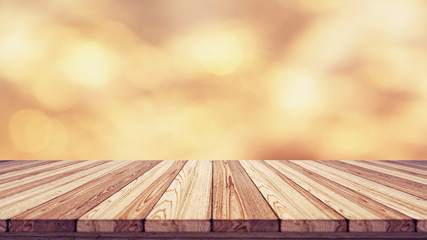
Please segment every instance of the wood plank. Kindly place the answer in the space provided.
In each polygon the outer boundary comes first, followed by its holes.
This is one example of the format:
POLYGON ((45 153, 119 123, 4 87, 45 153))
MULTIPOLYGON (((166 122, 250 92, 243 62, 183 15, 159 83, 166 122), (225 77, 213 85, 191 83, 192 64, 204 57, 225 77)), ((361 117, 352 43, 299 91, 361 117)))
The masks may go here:
POLYGON ((417 223, 416 228, 417 226, 417 231, 420 232, 427 232, 427 217, 425 218, 423 219, 425 220, 418 220, 417 223))
POLYGON ((77 231, 82 232, 139 232, 143 231, 143 219, 145 219, 150 211, 173 181, 187 161, 163 161, 150 170, 97 206, 78 219, 77 226, 77 231))
MULTIPOLYGON (((30 161, 24 164, 19 161, 0 162, 0 171, 4 171, 0 178, 0 239, 5 239, 5 231, 31 231, 91 231, 97 235, 83 234, 77 236, 67 235, 70 239, 89 239, 93 236, 100 236, 99 231, 120 231, 123 235, 107 235, 115 239, 129 237, 137 239, 142 235, 132 235, 131 231, 138 231, 147 238, 178 237, 233 237, 225 231, 293 231, 289 232, 269 232, 262 235, 240 235, 250 238, 262 237, 281 238, 295 234, 298 230, 303 236, 342 236, 330 231, 346 230, 343 217, 347 218, 349 230, 364 234, 371 231, 416 231, 420 234, 427 234, 427 180, 424 162, 378 161, 239 161, 222 161, 209 164, 210 177, 209 185, 197 179, 205 180, 207 173, 201 176, 196 163, 191 167, 183 167, 186 161, 163 161, 144 171, 135 161, 112 161, 108 162, 90 161, 52 161, 38 165, 41 161, 30 161), (151 221, 154 232, 141 233, 150 214, 161 216, 151 221), (199 234, 193 232, 183 236, 178 231, 224 231, 199 234), (202 216, 206 207, 212 215, 196 218, 180 217, 184 215, 202 216), (222 211, 224 218, 215 220, 215 211, 222 211), (161 235, 158 229, 168 229, 170 235, 161 235), (273 219, 259 212, 268 211, 272 214, 273 219), (207 200, 202 200, 194 195, 203 195, 207 200), (209 207, 196 205, 208 203, 209 207), (190 208, 193 213, 186 213, 190 208), (311 231, 314 235, 306 235, 311 231), (336 220, 336 225, 330 224, 336 220)), ((16 237, 24 239, 31 235, 36 239, 46 237, 25 234, 16 237)), ((417 235, 398 235, 394 236, 421 236, 417 235)))
POLYGON ((281 232, 328 232, 347 231, 347 226, 346 221, 342 216, 305 190, 283 175, 279 173, 269 165, 264 162, 258 161, 240 161, 240 162, 261 193, 281 220, 281 232))
MULTIPOLYGON (((410 231, 414 231, 415 227, 412 219, 405 215, 365 196, 360 194, 357 190, 353 190, 321 175, 317 172, 300 166, 295 163, 288 161, 265 161, 270 165, 276 169, 282 174, 293 181, 316 197, 327 205, 335 210, 349 220, 349 225, 348 230, 351 232, 387 232, 410 231)), ((298 162, 307 162, 305 161, 295 161, 298 162)))
POLYGON ((28 168, 17 171, 6 173, 0 176, 0 186, 4 185, 5 183, 9 184, 13 184, 13 181, 43 173, 43 174, 49 171, 79 163, 83 162, 81 161, 56 161, 58 162, 53 162, 49 164, 45 164, 40 166, 28 168))
MULTIPOLYGON (((318 162, 312 161, 293 162, 312 171, 319 171, 318 174, 322 175, 347 187, 359 191, 364 195, 372 199, 398 211, 418 221, 423 222, 427 220, 427 200, 420 198, 373 181, 327 166, 322 164, 322 160, 318 162)), ((424 230, 416 228, 419 231, 424 230)))
POLYGON ((75 231, 76 227, 76 220, 88 211, 146 172, 159 163, 159 161, 133 161, 127 165, 116 169, 103 176, 99 177, 53 199, 12 218, 9 225, 10 231, 75 231))
MULTIPOLYGON (((0 162, 0 166, 10 166, 20 163, 20 162, 24 162, 24 161, 22 160, 1 160, 0 162)), ((41 160, 26 160, 25 162, 26 162, 29 163, 39 161, 41 160)))
POLYGON ((210 220, 211 216, 212 173, 212 161, 201 161, 193 160, 187 162, 177 176, 146 218, 145 223, 145 231, 150 232, 208 232, 212 229, 210 220))
MULTIPOLYGON (((36 188, 39 186, 49 183, 58 179, 63 178, 96 166, 106 163, 106 161, 80 161, 79 163, 71 165, 66 166, 62 168, 41 173, 21 179, 2 184, 0 184, 0 199, 28 190, 36 188)), ((44 170, 49 170, 48 168, 44 170)))
MULTIPOLYGON (((20 161, 9 160, 7 161, 0 161, 0 165, 2 169, 8 167, 13 166, 20 162, 20 161)), ((33 161, 26 161, 29 162, 35 162, 33 161)))
POLYGON ((404 169, 404 167, 397 167, 391 164, 387 164, 382 162, 383 161, 368 161, 364 160, 366 161, 345 161, 352 164, 354 164, 366 166, 371 169, 380 171, 384 173, 409 179, 413 181, 415 181, 420 182, 425 184, 427 180, 427 173, 424 171, 418 171, 415 169, 404 169))
POLYGON ((7 228, 7 221, 5 220, 0 220, 0 232, 6 232, 7 228))
POLYGON ((269 232, 279 231, 279 222, 278 218, 245 171, 238 161, 213 161, 213 199, 212 230, 215 232, 269 232))
POLYGON ((129 164, 129 162, 118 162, 113 161, 76 173, 72 175, 55 180, 51 182, 7 197, 0 200, 0 219, 7 220, 30 209, 39 205, 84 184, 89 181, 106 174, 120 166, 124 166, 129 164))
POLYGON ((401 166, 397 166, 393 164, 382 161, 345 161, 348 163, 359 166, 364 166, 368 168, 373 170, 382 172, 391 175, 407 179, 412 181, 416 181, 425 184, 427 184, 427 171, 424 171, 412 168, 412 169, 407 167, 401 166))
POLYGON ((347 161, 323 161, 322 163, 328 166, 362 177, 385 185, 399 190, 422 198, 427 199, 427 184, 423 184, 418 182, 408 180, 407 178, 403 178, 388 174, 382 173, 381 171, 368 169, 368 166, 360 166, 351 164, 347 161))
POLYGON ((415 170, 416 173, 421 173, 419 174, 426 175, 427 173, 427 166, 420 163, 421 162, 426 162, 427 164, 427 161, 403 160, 405 161, 397 160, 368 160, 365 162, 370 162, 380 164, 384 164, 388 166, 394 167, 394 170, 399 170, 401 169, 410 171, 410 172, 415 170))
POLYGON ((41 166, 47 164, 51 164, 59 161, 13 161, 12 163, 4 166, 1 163, 0 177, 2 177, 2 175, 7 174, 11 172, 29 169, 29 168, 41 166))
MULTIPOLYGON (((420 163, 414 163, 414 161, 396 161, 391 160, 387 161, 382 161, 380 162, 385 162, 390 163, 401 166, 404 166, 405 168, 413 171, 414 169, 416 170, 420 170, 426 173, 427 173, 427 165, 419 164, 420 163), (407 167, 409 168, 406 168, 407 167)), ((426 163, 427 164, 427 160, 426 163)))
POLYGON ((418 165, 426 166, 427 164, 427 160, 412 160, 411 163, 418 165))

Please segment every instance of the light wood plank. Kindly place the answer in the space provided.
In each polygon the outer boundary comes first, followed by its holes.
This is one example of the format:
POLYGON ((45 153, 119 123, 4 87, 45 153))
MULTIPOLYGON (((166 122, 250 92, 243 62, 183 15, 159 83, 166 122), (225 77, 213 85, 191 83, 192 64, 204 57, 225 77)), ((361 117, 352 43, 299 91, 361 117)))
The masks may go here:
POLYGON ((277 217, 238 161, 213 161, 213 212, 212 219, 213 223, 212 227, 214 232, 236 232, 240 231, 245 232, 258 232, 279 231, 279 222, 277 217))
POLYGON ((44 172, 31 176, 31 175, 25 178, 13 181, 8 182, 0 185, 0 199, 31 189, 37 188, 39 186, 49 183, 58 179, 63 178, 87 169, 106 163, 106 161, 81 161, 76 164, 63 166, 57 170, 55 165, 55 170, 45 169, 48 172, 44 172))
POLYGON ((145 223, 145 231, 150 232, 209 232, 211 228, 210 218, 211 214, 212 174, 212 161, 201 161, 193 160, 187 162, 176 178, 172 183, 146 218, 145 223))
MULTIPOLYGON (((349 232, 380 232, 415 231, 414 221, 407 216, 399 212, 358 193, 358 191, 350 189, 342 185, 323 176, 316 171, 311 171, 289 161, 265 161, 270 165, 276 169, 282 174, 296 183, 349 220, 349 232)), ((297 162, 307 162, 305 161, 294 161, 297 162)))
POLYGON ((281 221, 281 232, 328 232, 347 231, 347 226, 346 221, 342 216, 302 188, 283 175, 279 174, 269 165, 260 161, 239 161, 272 208, 279 217, 281 221))
POLYGON ((117 168, 105 175, 90 181, 74 189, 38 206, 31 209, 12 218, 9 225, 10 231, 75 231, 77 219, 91 209, 146 172, 159 163, 159 161, 133 161, 127 165, 120 168, 117 168))
POLYGON ((363 167, 351 164, 346 161, 322 161, 322 163, 328 166, 365 178, 385 185, 401 191, 409 193, 415 196, 421 197, 427 200, 427 185, 418 182, 407 180, 409 179, 399 177, 392 175, 386 174, 379 171, 372 170, 367 167, 363 167))
POLYGON ((412 218, 422 222, 427 220, 427 200, 420 198, 373 181, 333 168, 325 165, 320 162, 310 161, 300 161, 302 162, 293 161, 297 164, 313 171, 319 171, 318 174, 322 175, 347 187, 359 191, 364 195, 372 199, 398 211, 412 218))
POLYGON ((0 219, 5 220, 9 219, 28 210, 65 193, 73 189, 82 185, 91 180, 101 176, 117 168, 118 167, 127 165, 130 163, 125 161, 119 162, 112 161, 74 174, 67 177, 61 178, 46 184, 9 196, 0 200, 0 219))
POLYGON ((97 206, 88 212, 79 219, 77 223, 77 231, 82 232, 139 232, 143 231, 143 221, 147 216, 149 212, 157 202, 187 161, 163 161, 150 170, 97 206))

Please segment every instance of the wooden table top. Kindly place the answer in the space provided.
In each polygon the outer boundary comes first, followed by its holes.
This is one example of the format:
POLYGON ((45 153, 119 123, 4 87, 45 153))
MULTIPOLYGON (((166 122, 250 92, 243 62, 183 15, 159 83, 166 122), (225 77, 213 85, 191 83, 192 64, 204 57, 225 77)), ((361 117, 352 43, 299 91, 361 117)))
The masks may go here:
POLYGON ((274 160, 266 161, 247 160, 231 161, 181 161, 166 160, 162 161, 0 161, 0 232, 7 232, 427 232, 427 161, 312 161, 308 160, 278 161, 274 160))

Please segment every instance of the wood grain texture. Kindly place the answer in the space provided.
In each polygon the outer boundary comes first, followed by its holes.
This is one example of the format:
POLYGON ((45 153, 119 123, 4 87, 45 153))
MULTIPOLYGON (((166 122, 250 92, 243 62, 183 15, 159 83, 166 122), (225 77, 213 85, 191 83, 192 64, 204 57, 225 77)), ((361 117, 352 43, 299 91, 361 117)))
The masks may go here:
POLYGON ((197 161, 193 160, 186 163, 186 164, 152 210, 148 215, 145 221, 145 231, 150 232, 208 232, 212 229, 210 220, 211 216, 212 173, 212 165, 211 161, 197 161))
POLYGON ((32 176, 35 176, 39 174, 45 174, 50 172, 48 171, 50 171, 69 166, 79 163, 84 163, 84 161, 56 161, 58 162, 53 162, 49 164, 45 164, 40 166, 24 169, 18 171, 14 171, 7 173, 2 174, 0 177, 0 186, 6 184, 4 183, 10 184, 14 184, 13 181, 18 180, 32 176))
POLYGON ((130 232, 134 231, 139 232, 143 231, 143 221, 147 216, 149 212, 157 202, 187 161, 163 161, 128 185, 79 218, 77 225, 77 231, 82 232, 130 232))
POLYGON ((427 160, 412 160, 414 161, 410 161, 410 163, 418 166, 427 166, 427 160))
MULTIPOLYGON (((427 177, 427 175, 426 171, 418 171, 420 170, 414 168, 410 169, 406 169, 395 165, 388 164, 384 164, 383 161, 363 161, 363 163, 367 164, 370 168, 374 167, 378 167, 379 170, 380 168, 382 172, 386 172, 390 174, 404 174, 417 177, 418 180, 418 178, 425 179, 420 181, 424 182, 427 177)), ((354 162, 361 163, 361 161, 352 161, 354 162)), ((414 180, 414 177, 410 179, 414 180)))
POLYGON ((417 232, 427 232, 427 220, 420 220, 418 221, 417 222, 417 232))
POLYGON ((427 170, 427 162, 426 160, 424 164, 421 163, 421 164, 416 161, 393 161, 389 160, 391 161, 380 161, 383 162, 391 163, 400 167, 404 166, 405 167, 409 167, 406 169, 415 170, 420 170, 425 173, 427 170))
POLYGON ((0 220, 0 232, 6 232, 7 228, 7 221, 5 220, 0 220))
POLYGON ((353 236, 395 236, 399 238, 419 238, 427 233, 427 161, 294 161, 187 161, 169 161, 0 161, 0 240, 12 235, 20 239, 41 239, 59 236, 74 239, 89 239, 107 237, 111 239, 168 238, 241 238, 256 239, 265 237, 274 239, 306 236, 311 239, 321 237, 349 238, 353 236), (331 231, 351 231, 341 233, 331 231))
POLYGON ((322 163, 326 165, 361 177, 377 182, 401 191, 409 193, 415 196, 421 197, 427 200, 427 185, 417 182, 406 179, 408 178, 403 178, 396 176, 383 173, 382 172, 369 169, 368 166, 363 166, 363 167, 348 163, 348 161, 323 161, 322 163))
POLYGON ((415 231, 414 221, 407 216, 397 211, 375 201, 361 194, 356 190, 349 189, 349 188, 318 174, 316 171, 311 171, 289 161, 267 161, 267 163, 276 169, 282 174, 296 183, 349 220, 349 232, 384 232, 415 231), (396 227, 393 221, 399 221, 403 227, 396 227))
POLYGON ((41 166, 47 164, 51 164, 56 162, 58 161, 14 161, 10 163, 6 162, 7 163, 0 163, 1 168, 0 169, 0 177, 1 177, 5 174, 9 174, 9 173, 23 170, 27 170, 33 167, 36 167, 41 166))
POLYGON ((82 185, 91 180, 101 176, 118 167, 130 164, 126 162, 117 163, 117 162, 112 161, 74 174, 67 177, 64 177, 43 185, 6 197, 0 200, 0 219, 9 219, 32 208, 61 195, 73 189, 82 185))
POLYGON ((103 164, 107 161, 83 161, 85 162, 74 163, 73 165, 69 165, 60 168, 55 170, 51 169, 46 169, 47 172, 31 175, 21 179, 8 182, 4 184, 0 184, 0 199, 28 190, 33 190, 39 186, 46 184, 50 184, 57 179, 66 177, 91 168, 103 164))
POLYGON ((347 225, 345 219, 334 210, 319 200, 304 189, 299 186, 283 175, 277 173, 274 168, 261 161, 240 161, 240 162, 250 177, 254 182, 264 197, 281 220, 281 232, 326 232, 347 231, 347 225))
POLYGON ((321 162, 309 161, 305 161, 301 162, 295 163, 313 171, 319 171, 320 174, 334 181, 339 182, 351 189, 363 192, 364 195, 376 201, 405 214, 410 217, 417 220, 422 221, 426 221, 427 205, 427 200, 420 198, 373 181, 327 166, 321 162))
POLYGON ((212 227, 214 232, 256 232, 279 231, 279 222, 277 217, 238 161, 213 161, 213 198, 212 227))
POLYGON ((411 181, 415 181, 423 184, 427 184, 427 174, 423 174, 422 172, 416 172, 419 170, 407 168, 403 166, 395 166, 394 164, 378 162, 370 161, 346 161, 347 163, 368 168, 372 170, 380 172, 394 176, 406 179, 411 181))
POLYGON ((143 174, 160 162, 158 161, 134 161, 105 175, 87 182, 84 186, 80 186, 56 198, 42 204, 17 216, 13 217, 9 225, 10 231, 74 231, 76 228, 76 220, 88 211, 143 174))

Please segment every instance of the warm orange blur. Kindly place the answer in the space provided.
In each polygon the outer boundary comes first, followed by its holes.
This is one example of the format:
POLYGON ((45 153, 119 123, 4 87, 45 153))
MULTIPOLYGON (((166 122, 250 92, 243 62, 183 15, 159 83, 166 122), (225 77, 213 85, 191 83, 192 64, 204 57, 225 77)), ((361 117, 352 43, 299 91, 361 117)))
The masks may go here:
POLYGON ((280 0, 276 1, 238 0, 147 0, 143 1, 97 0, 26 1, 0 0, 0 159, 427 159, 427 0, 280 0))

